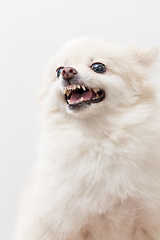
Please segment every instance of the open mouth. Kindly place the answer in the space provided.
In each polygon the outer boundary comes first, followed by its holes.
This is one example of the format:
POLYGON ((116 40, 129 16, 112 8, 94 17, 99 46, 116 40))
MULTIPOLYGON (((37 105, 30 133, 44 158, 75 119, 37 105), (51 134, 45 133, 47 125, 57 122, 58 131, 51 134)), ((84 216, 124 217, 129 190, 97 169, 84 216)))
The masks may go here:
POLYGON ((104 98, 105 97, 105 93, 102 89, 98 88, 89 88, 83 85, 69 85, 65 88, 64 92, 68 106, 75 106, 82 105, 82 103, 90 104, 93 103, 97 103, 101 102, 104 98))

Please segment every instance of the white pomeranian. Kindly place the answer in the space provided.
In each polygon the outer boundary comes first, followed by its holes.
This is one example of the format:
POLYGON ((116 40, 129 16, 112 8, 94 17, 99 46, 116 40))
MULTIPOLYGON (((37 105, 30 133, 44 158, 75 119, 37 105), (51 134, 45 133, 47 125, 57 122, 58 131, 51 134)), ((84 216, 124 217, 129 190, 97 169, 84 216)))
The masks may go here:
POLYGON ((45 72, 42 88, 39 92, 39 98, 41 109, 40 121, 42 130, 40 142, 38 146, 38 153, 37 160, 31 172, 30 178, 21 198, 15 233, 15 240, 160 240, 160 119, 159 114, 160 110, 156 90, 153 83, 149 80, 154 68, 158 53, 158 49, 153 47, 143 51, 131 46, 124 47, 109 44, 104 41, 96 39, 84 38, 69 43, 51 60, 45 72))

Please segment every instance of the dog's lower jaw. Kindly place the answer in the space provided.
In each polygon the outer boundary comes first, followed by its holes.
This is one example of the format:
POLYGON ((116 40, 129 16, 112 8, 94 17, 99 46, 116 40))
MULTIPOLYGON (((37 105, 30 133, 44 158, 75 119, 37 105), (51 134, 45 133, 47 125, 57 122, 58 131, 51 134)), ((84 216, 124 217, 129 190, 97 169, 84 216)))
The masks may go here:
POLYGON ((70 113, 71 111, 77 113, 78 111, 82 111, 87 108, 91 105, 90 103, 82 102, 76 104, 75 105, 73 104, 67 104, 67 108, 70 113))

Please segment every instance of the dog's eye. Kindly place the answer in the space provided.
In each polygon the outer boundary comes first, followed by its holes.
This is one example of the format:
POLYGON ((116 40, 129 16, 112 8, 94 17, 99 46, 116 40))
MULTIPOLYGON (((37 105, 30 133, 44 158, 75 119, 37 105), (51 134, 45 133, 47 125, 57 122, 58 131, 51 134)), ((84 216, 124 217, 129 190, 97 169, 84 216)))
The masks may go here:
POLYGON ((102 73, 106 72, 106 68, 104 64, 100 63, 93 63, 91 66, 91 67, 94 71, 98 73, 102 73))
POLYGON ((58 78, 60 75, 64 67, 59 67, 56 71, 56 77, 58 78))

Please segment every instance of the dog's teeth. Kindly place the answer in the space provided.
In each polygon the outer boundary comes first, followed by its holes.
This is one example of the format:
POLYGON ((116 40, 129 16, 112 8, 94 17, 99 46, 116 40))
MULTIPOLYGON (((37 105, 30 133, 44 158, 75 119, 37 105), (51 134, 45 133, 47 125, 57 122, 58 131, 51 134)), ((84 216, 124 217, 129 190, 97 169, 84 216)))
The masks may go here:
POLYGON ((98 88, 94 88, 93 90, 96 94, 99 90, 98 88))
POLYGON ((81 88, 80 85, 76 85, 78 86, 76 87, 80 89, 81 88))
POLYGON ((64 91, 64 93, 65 95, 67 91, 67 87, 64 91))
POLYGON ((74 90, 74 86, 67 86, 67 90, 74 90))
POLYGON ((85 92, 86 89, 84 85, 81 85, 82 88, 85 92))
POLYGON ((99 95, 97 93, 95 99, 98 99, 99 97, 99 95))
POLYGON ((81 97, 80 102, 83 101, 83 97, 81 97))
POLYGON ((66 95, 67 93, 67 98, 69 96, 71 91, 67 91, 66 95))
POLYGON ((99 98, 99 95, 97 93, 96 96, 92 99, 95 100, 99 98))

